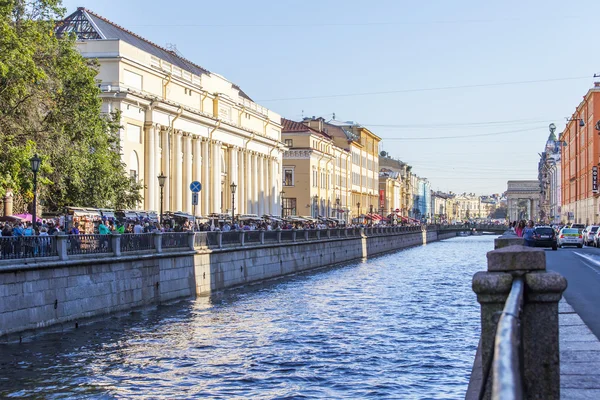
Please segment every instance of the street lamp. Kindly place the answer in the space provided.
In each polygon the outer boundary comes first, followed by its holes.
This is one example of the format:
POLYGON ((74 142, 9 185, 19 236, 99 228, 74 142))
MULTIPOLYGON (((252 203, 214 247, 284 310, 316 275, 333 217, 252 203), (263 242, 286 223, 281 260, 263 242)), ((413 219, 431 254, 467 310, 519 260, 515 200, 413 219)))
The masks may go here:
POLYGON ((237 186, 233 181, 230 186, 232 197, 232 225, 235 221, 234 215, 235 209, 235 194, 237 186))
POLYGON ((163 221, 164 217, 163 216, 163 192, 166 179, 166 177, 161 170, 161 174, 157 177, 158 179, 160 190, 160 224, 163 225, 163 221))
POLYGON ((336 206, 336 216, 339 220, 339 215, 340 211, 339 209, 340 203, 340 199, 338 198, 337 197, 335 202, 336 206))
POLYGON ((362 203, 358 202, 357 202, 356 206, 357 204, 358 213, 358 217, 360 217, 361 211, 360 206, 361 208, 361 204, 362 203))
POLYGON ((313 196, 315 207, 314 205, 315 210, 315 214, 314 217, 317 218, 318 216, 318 199, 319 201, 318 195, 314 195, 314 198, 313 196))
POLYGON ((283 219, 284 215, 284 204, 283 199, 284 201, 285 191, 283 190, 282 189, 280 193, 281 205, 281 216, 283 219))
POLYGON ((39 170, 41 163, 41 157, 40 159, 36 153, 30 160, 31 167, 33 174, 33 193, 34 193, 32 213, 32 223, 35 228, 37 221, 37 174, 39 170))

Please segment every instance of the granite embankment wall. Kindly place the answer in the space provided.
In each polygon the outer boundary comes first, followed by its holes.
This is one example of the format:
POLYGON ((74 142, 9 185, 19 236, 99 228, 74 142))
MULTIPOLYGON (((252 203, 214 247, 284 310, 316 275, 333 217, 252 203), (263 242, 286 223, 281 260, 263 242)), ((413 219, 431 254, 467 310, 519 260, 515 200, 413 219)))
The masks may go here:
POLYGON ((196 295, 208 295, 213 292, 263 281, 291 274, 380 254, 455 236, 456 232, 417 231, 409 232, 363 235, 352 237, 334 237, 314 240, 212 249, 207 248, 192 250, 180 249, 169 252, 73 259, 22 264, 0 265, 0 339, 5 340, 18 340, 25 331, 32 333, 37 329, 55 325, 59 328, 72 328, 82 319, 196 295))

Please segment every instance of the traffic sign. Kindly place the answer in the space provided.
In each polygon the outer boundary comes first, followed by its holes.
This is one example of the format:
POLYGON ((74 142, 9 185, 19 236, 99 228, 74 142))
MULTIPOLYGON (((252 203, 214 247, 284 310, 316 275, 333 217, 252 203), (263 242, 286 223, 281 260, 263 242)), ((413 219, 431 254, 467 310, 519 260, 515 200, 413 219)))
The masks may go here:
POLYGON ((198 206, 198 197, 199 197, 197 192, 193 192, 195 193, 192 193, 192 205, 196 206, 197 204, 198 206))
POLYGON ((193 181, 190 185, 190 189, 193 193, 197 193, 201 191, 201 183, 197 181, 193 181))

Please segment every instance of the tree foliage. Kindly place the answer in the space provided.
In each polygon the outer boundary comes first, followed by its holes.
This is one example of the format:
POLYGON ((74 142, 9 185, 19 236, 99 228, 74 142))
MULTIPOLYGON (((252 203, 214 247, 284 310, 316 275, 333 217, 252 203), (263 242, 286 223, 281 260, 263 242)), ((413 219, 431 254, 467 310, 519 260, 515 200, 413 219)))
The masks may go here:
POLYGON ((140 186, 127 175, 120 156, 119 128, 120 114, 104 115, 101 111, 102 102, 96 82, 98 67, 96 61, 83 58, 76 49, 74 37, 57 38, 54 34, 55 21, 62 18, 64 11, 59 0, 0 0, 0 149, 0 196, 10 187, 17 196, 22 196, 26 202, 32 200, 32 175, 29 160, 36 152, 43 160, 39 177, 38 194, 46 210, 59 210, 68 205, 91 207, 129 208, 141 201, 140 186))

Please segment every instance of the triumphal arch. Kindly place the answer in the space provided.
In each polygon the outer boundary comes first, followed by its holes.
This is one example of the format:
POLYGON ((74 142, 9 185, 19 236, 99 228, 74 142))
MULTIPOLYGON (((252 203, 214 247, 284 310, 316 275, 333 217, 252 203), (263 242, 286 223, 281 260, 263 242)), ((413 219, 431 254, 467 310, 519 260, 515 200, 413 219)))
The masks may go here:
POLYGON ((506 194, 508 206, 508 216, 510 221, 525 219, 527 220, 531 219, 535 221, 539 218, 540 186, 540 182, 537 180, 512 180, 508 182, 508 188, 506 194))

